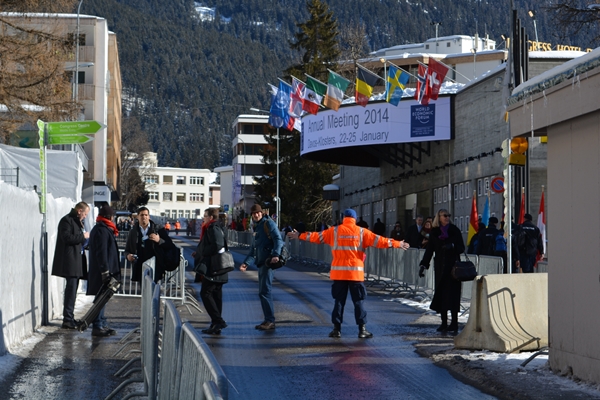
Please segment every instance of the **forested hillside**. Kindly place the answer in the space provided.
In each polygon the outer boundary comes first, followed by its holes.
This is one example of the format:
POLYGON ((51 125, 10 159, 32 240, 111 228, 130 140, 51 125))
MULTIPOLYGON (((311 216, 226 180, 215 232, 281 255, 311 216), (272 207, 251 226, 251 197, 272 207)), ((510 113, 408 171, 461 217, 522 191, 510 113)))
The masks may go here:
MULTIPOLYGON (((237 115, 250 112, 249 107, 268 108, 270 101, 267 83, 276 83, 285 69, 299 60, 299 55, 291 52, 289 44, 297 30, 296 23, 309 19, 304 0, 209 0, 198 3, 188 0, 84 0, 81 13, 106 17, 110 29, 117 34, 123 82, 124 118, 137 117, 150 138, 152 148, 158 153, 159 165, 195 168, 210 168, 231 163, 231 124, 237 115), (214 18, 200 18, 195 6, 215 8, 214 18)), ((487 34, 500 44, 500 34, 508 34, 510 29, 510 0, 483 1, 467 0, 419 0, 328 0, 328 4, 339 22, 340 30, 359 23, 364 25, 370 50, 401 44, 420 42, 435 36, 434 22, 440 22, 439 36, 458 34, 487 34)), ((517 0, 521 17, 530 37, 534 37, 532 20, 525 14, 532 6, 537 12, 538 33, 540 41, 557 42, 548 14, 540 8, 539 1, 517 0)), ((562 43, 588 47, 587 37, 560 39, 562 43)))

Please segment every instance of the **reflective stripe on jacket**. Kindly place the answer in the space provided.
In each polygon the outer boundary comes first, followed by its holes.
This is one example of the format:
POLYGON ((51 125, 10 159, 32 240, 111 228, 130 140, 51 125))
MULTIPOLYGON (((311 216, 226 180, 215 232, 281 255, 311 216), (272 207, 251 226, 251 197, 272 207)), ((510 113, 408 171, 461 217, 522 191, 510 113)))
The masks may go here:
POLYGON ((375 234, 367 229, 357 226, 354 218, 349 217, 345 217, 342 224, 320 232, 307 232, 299 235, 299 239, 315 243, 331 245, 333 259, 331 264, 330 279, 337 280, 364 281, 364 264, 365 250, 367 247, 386 248, 399 248, 401 242, 393 239, 383 237, 375 234))

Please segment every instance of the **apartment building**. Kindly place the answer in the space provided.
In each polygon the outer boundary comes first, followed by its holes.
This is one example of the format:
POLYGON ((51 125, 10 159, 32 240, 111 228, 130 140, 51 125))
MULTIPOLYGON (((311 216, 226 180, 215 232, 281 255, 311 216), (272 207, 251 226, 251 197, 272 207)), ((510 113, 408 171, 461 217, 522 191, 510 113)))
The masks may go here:
POLYGON ((140 173, 144 180, 150 196, 147 206, 150 211, 151 215, 163 216, 170 220, 195 218, 211 205, 211 193, 215 188, 211 181, 211 171, 207 169, 193 169, 156 166, 156 153, 147 153, 144 158, 144 167, 147 172, 140 173))

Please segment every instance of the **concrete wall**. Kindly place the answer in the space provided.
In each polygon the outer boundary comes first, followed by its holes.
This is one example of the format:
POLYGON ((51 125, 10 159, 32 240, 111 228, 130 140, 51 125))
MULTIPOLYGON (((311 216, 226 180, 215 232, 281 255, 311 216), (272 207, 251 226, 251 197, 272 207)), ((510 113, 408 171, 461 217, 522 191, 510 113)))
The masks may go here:
POLYGON ((597 309, 600 302, 599 264, 600 256, 600 230, 600 210, 597 206, 600 202, 600 105, 597 100, 600 87, 600 68, 595 68, 579 76, 576 81, 569 80, 547 88, 544 93, 535 94, 511 108, 510 116, 512 135, 520 135, 530 131, 532 116, 535 132, 548 134, 548 185, 552 195, 548 205, 548 224, 561 229, 548 229, 549 258, 548 263, 548 312, 549 318, 550 366, 555 371, 570 374, 577 378, 600 383, 600 342, 597 337, 600 327, 597 309))
MULTIPOLYGON (((5 354, 31 335, 42 324, 42 275, 41 271, 42 259, 42 216, 39 212, 39 196, 33 191, 28 191, 0 182, 0 224, 4 233, 0 242, 0 325, 2 329, 0 337, 0 355, 5 354)), ((70 199, 62 198, 56 200, 48 193, 47 208, 48 256, 49 262, 48 269, 50 274, 56 239, 57 227, 61 217, 68 213, 74 204, 70 199)), ((49 319, 60 318, 62 314, 64 279, 49 276, 49 319)))

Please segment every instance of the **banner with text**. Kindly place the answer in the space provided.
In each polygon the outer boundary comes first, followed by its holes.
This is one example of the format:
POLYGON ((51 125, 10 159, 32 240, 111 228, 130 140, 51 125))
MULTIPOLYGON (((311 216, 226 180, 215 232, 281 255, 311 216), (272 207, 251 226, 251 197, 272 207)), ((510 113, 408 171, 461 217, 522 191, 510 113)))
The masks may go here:
POLYGON ((436 101, 424 106, 413 100, 401 101, 397 107, 386 102, 378 103, 369 103, 366 109, 360 106, 342 107, 338 112, 331 110, 322 111, 315 115, 308 115, 302 118, 301 155, 317 151, 344 147, 443 140, 451 140, 451 126, 450 97, 441 97, 436 101))

